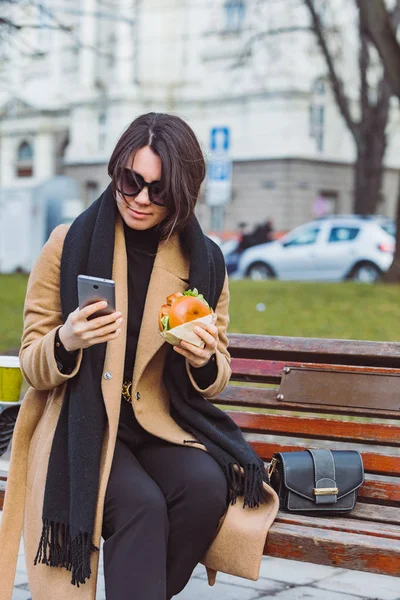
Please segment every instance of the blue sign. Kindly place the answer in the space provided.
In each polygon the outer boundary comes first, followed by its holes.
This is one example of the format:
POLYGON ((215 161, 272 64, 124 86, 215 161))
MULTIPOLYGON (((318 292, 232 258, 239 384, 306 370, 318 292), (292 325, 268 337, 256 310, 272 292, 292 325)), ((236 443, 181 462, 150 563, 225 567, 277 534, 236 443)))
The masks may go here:
POLYGON ((232 195, 232 160, 229 154, 230 144, 230 129, 227 127, 215 127, 210 130, 210 150, 207 163, 207 174, 206 203, 211 207, 221 206, 230 202, 232 195))
POLYGON ((215 127, 211 129, 210 144, 210 149, 214 152, 228 152, 230 145, 230 131, 228 127, 215 127))
POLYGON ((231 172, 232 168, 231 161, 226 159, 227 160, 213 160, 208 162, 208 176, 210 180, 219 181, 225 181, 231 179, 231 172))

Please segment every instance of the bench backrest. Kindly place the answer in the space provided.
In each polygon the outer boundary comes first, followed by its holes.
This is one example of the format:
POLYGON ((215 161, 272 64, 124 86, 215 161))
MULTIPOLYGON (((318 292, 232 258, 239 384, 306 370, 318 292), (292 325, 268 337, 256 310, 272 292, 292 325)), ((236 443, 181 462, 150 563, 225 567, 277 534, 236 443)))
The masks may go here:
POLYGON ((395 507, 400 506, 400 344, 392 343, 229 334, 232 373, 231 383, 214 402, 224 407, 245 433, 247 439, 265 461, 269 461, 274 452, 304 449, 308 447, 353 448, 361 451, 367 479, 359 492, 359 500, 395 507))

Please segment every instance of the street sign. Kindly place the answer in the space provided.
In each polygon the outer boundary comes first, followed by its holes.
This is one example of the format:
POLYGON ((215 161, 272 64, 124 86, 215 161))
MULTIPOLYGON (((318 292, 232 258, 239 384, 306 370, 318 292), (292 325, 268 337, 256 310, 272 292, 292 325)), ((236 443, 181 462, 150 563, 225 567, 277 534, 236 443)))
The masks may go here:
POLYGON ((230 131, 228 127, 213 127, 210 132, 210 149, 209 158, 207 162, 206 204, 212 207, 221 206, 230 202, 232 193, 232 161, 229 154, 230 146, 230 131))
POLYGON ((230 147, 230 132, 228 127, 215 127, 211 129, 210 148, 212 152, 228 152, 230 147))

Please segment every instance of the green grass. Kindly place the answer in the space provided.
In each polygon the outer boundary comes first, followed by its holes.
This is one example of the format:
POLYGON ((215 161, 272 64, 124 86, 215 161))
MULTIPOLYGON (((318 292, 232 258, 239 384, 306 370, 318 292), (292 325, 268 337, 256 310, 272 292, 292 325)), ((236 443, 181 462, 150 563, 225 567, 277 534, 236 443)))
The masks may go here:
MULTIPOLYGON (((400 285, 366 285, 347 282, 338 284, 283 282, 278 281, 258 282, 244 280, 230 282, 231 299, 229 332, 308 337, 319 337, 384 341, 400 341, 400 285), (264 303, 267 307, 262 313, 256 309, 256 304, 264 303)), ((21 340, 23 306, 27 280, 26 275, 0 275, 0 353, 18 349, 21 340)))
POLYGON ((23 322, 23 308, 26 289, 28 279, 27 275, 16 274, 14 275, 0 275, 0 352, 14 351, 18 349, 20 345, 23 322))
POLYGON ((244 280, 230 282, 231 301, 229 333, 251 333, 300 337, 313 337, 386 341, 400 341, 400 285, 368 285, 349 282, 333 284, 329 283, 307 283, 272 281, 258 282, 244 280), (259 312, 255 306, 260 303, 266 304, 265 311, 259 312))

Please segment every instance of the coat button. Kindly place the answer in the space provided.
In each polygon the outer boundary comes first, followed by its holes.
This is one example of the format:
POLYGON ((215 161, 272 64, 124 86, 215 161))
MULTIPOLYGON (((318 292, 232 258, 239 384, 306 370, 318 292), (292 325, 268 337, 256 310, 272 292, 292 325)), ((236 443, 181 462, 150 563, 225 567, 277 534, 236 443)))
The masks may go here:
POLYGON ((112 373, 107 371, 103 374, 103 378, 107 380, 110 380, 112 377, 112 373))
POLYGON ((140 400, 140 396, 141 397, 139 392, 136 392, 136 399, 139 400, 140 400))

